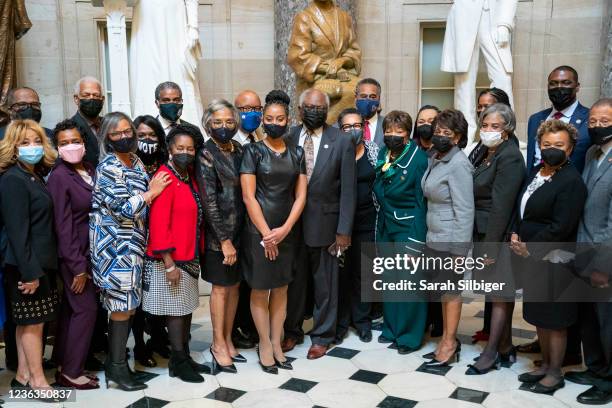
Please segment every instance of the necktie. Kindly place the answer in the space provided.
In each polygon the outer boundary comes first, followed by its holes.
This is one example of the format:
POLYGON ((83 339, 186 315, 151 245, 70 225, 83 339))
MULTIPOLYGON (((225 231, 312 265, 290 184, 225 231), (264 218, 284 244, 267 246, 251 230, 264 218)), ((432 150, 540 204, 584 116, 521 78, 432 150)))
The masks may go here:
POLYGON ((371 139, 371 134, 368 120, 366 120, 364 124, 364 128, 363 139, 367 141, 370 141, 371 139))
POLYGON ((306 133, 306 135, 303 146, 304 151, 305 155, 306 170, 307 180, 309 181, 311 177, 314 167, 314 144, 311 133, 306 133))
POLYGON ((559 111, 558 111, 554 113, 553 118, 553 119, 558 120, 559 120, 564 117, 564 114, 559 111))

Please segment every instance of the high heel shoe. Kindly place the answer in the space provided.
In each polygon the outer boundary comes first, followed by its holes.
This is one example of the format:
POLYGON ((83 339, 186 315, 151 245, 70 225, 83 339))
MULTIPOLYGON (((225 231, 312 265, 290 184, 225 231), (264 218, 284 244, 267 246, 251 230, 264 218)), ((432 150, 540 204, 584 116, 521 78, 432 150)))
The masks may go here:
POLYGON ((430 361, 424 364, 428 367, 443 367, 448 366, 453 363, 458 363, 460 358, 461 344, 457 338, 456 340, 457 344, 453 353, 447 360, 443 361, 439 361, 434 358, 430 361))
POLYGON ((89 382, 83 384, 79 384, 74 382, 68 378, 64 374, 60 374, 57 381, 59 385, 70 388, 74 388, 78 390, 86 390, 99 389, 100 387, 98 382, 89 378, 89 382))
POLYGON ((540 382, 536 382, 530 385, 526 390, 534 393, 541 394, 553 395, 557 391, 565 386, 564 378, 560 378, 560 380, 555 384, 551 386, 546 386, 541 384, 540 382))
POLYGON ((422 358, 427 359, 434 359, 435 357, 435 351, 431 351, 433 352, 430 352, 426 354, 422 355, 422 358))
POLYGON ((171 357, 168 363, 169 375, 171 377, 179 377, 182 381, 192 383, 199 383, 204 382, 204 378, 194 370, 190 363, 185 351, 171 351, 171 357))
POLYGON ((231 357, 233 362, 236 363, 247 363, 247 359, 243 356, 240 354, 235 355, 237 356, 233 356, 231 357))
POLYGON ((293 368, 290 362, 288 361, 281 362, 274 357, 276 367, 287 370, 293 370, 293 368))
POLYGON ((218 369, 219 372, 223 372, 235 374, 237 373, 237 369, 234 364, 232 364, 224 366, 220 364, 219 363, 214 354, 211 345, 210 350, 210 351, 212 358, 212 367, 213 373, 217 372, 218 369))
POLYGON ((268 366, 264 365, 261 361, 261 360, 259 348, 258 346, 256 350, 259 360, 259 364, 262 369, 265 373, 272 374, 278 374, 278 368, 276 365, 276 360, 274 357, 275 363, 275 364, 268 366))
POLYGON ((495 359, 493 363, 488 367, 481 369, 471 364, 468 365, 468 369, 466 370, 465 375, 483 375, 494 369, 499 371, 501 363, 499 354, 497 354, 495 359))
POLYGON ((515 346, 512 346, 512 347, 509 352, 505 353, 499 353, 500 360, 501 362, 501 366, 507 368, 511 367, 517 360, 517 351, 515 346))

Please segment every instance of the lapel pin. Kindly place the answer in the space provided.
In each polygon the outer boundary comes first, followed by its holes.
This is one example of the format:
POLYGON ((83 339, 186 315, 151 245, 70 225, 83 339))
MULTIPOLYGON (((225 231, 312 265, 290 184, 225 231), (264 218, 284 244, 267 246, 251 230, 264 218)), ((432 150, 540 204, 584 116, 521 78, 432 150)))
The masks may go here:
POLYGON ((582 120, 581 119, 577 119, 576 122, 576 124, 578 124, 582 123, 582 120))
POLYGON ((403 170, 403 173, 404 175, 407 174, 407 170, 403 170))
POLYGON ((326 149, 330 146, 327 144, 325 144, 324 147, 326 149))

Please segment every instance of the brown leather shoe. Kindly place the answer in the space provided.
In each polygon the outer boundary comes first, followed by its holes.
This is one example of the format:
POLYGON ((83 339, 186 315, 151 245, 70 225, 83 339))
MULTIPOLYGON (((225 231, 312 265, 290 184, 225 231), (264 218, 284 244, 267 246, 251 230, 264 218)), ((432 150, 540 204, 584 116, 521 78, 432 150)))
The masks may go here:
POLYGON ((323 357, 328 349, 328 345, 321 345, 313 344, 310 348, 307 355, 307 359, 311 360, 316 359, 323 357))
POLYGON ((535 340, 529 343, 518 345, 516 348, 518 352, 523 353, 540 353, 541 351, 540 345, 538 339, 535 340))
POLYGON ((293 350, 297 344, 302 344, 303 342, 303 338, 301 341, 297 339, 290 337, 286 337, 281 343, 281 347, 283 352, 287 352, 293 350))

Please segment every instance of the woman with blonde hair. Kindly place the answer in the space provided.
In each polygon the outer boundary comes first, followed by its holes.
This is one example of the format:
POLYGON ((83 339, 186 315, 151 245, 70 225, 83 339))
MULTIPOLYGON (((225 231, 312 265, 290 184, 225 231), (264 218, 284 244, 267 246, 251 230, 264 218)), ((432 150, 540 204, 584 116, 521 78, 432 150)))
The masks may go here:
POLYGON ((16 339, 18 355, 18 367, 16 375, 10 385, 15 388, 47 389, 51 387, 45 377, 42 365, 43 345, 43 323, 55 320, 57 312, 58 296, 55 284, 55 274, 57 270, 57 249, 54 231, 53 204, 43 178, 53 166, 57 156, 43 129, 34 120, 14 120, 8 127, 5 137, 0 143, 0 214, 5 232, 6 242, 2 247, 6 284, 6 291, 9 298, 11 316, 16 325, 16 339))

